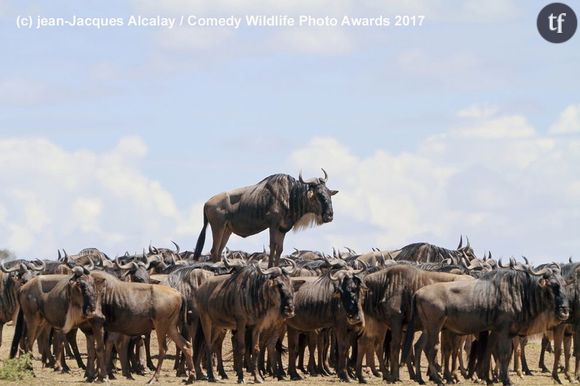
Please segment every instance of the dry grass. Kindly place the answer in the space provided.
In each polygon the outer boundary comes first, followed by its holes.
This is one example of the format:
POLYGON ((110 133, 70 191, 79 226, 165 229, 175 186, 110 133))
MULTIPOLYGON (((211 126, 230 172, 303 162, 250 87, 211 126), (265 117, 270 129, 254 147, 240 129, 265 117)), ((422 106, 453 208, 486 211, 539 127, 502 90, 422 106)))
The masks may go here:
MULTIPOLYGON (((74 360, 68 358, 67 362, 71 368, 71 372, 67 374, 62 374, 46 368, 42 368, 38 360, 32 360, 35 377, 13 382, 13 384, 34 385, 83 384, 83 371, 77 368, 74 360)), ((554 383, 548 374, 541 374, 538 370, 539 344, 534 340, 527 348, 528 362, 535 375, 520 380, 515 374, 511 374, 512 380, 516 385, 553 385, 554 383)), ((301 385, 338 384, 338 379, 334 377, 307 377, 304 381, 294 382, 287 381, 281 382, 276 381, 271 378, 266 378, 266 382, 282 385, 301 385)), ((172 369, 174 360, 166 360, 160 379, 160 384, 182 384, 183 378, 176 378, 172 369)), ((6 325, 3 332, 3 344, 0 350, 0 365, 5 364, 13 334, 13 326, 6 325)), ((126 381, 119 372, 118 379, 110 381, 114 385, 136 385, 145 384, 151 375, 143 376, 134 375, 136 381, 126 381)), ((230 380, 218 382, 222 384, 235 384, 235 375, 232 368, 231 356, 226 356, 226 370, 230 376, 230 380)), ((381 379, 368 376, 369 384, 374 385, 385 385, 381 379)), ((416 383, 409 381, 406 371, 402 371, 403 381, 400 385, 416 385, 416 383)), ((79 332, 79 347, 83 353, 86 348, 83 334, 79 332)), ((157 345, 156 340, 152 338, 152 353, 157 353, 157 345)), ((548 353, 547 360, 547 365, 551 367, 552 355, 548 353)), ((246 383, 252 383, 252 377, 247 373, 246 378, 246 383)), ((462 385, 475 385, 474 383, 465 381, 462 385)), ((174 352, 174 346, 170 345, 170 353, 174 352)), ((196 384, 207 384, 207 382, 196 382, 196 384)), ((0 379, 1 384, 7 382, 0 379)), ((562 375, 561 380, 566 383, 562 375)), ((38 358, 38 353, 33 354, 38 358)))

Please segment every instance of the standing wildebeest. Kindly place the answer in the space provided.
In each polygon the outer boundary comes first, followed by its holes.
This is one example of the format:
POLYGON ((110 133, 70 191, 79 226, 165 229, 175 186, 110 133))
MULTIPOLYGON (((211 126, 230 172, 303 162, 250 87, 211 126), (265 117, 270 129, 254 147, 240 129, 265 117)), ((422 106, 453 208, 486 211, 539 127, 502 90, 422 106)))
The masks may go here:
MULTIPOLYGON (((100 294, 100 304, 105 320, 104 327, 107 331, 120 333, 130 336, 137 336, 150 333, 155 328, 158 341, 159 351, 157 368, 149 382, 152 383, 158 379, 167 348, 166 343, 166 336, 170 337, 185 355, 189 371, 193 369, 191 345, 183 338, 178 329, 185 309, 181 294, 174 289, 166 286, 138 283, 124 282, 105 272, 92 272, 91 275, 100 294)), ((188 381, 193 381, 190 374, 188 381)))
POLYGON ((489 352, 492 347, 498 359, 500 371, 499 376, 504 385, 511 385, 507 370, 512 347, 512 338, 518 334, 527 335, 540 332, 567 319, 569 315, 569 303, 565 289, 565 283, 558 271, 547 267, 537 272, 530 267, 517 264, 513 269, 502 270, 486 273, 476 280, 470 281, 432 284, 417 291, 414 297, 414 309, 412 319, 408 329, 403 351, 403 361, 409 353, 417 321, 422 326, 425 339, 425 349, 431 375, 435 378, 438 384, 443 384, 435 366, 435 347, 438 343, 439 332, 444 328, 457 335, 477 334, 484 331, 490 331, 490 340, 486 347, 482 368, 483 376, 489 381, 489 352))
POLYGON ((396 260, 404 260, 420 262, 439 262, 449 258, 452 260, 453 264, 459 264, 462 257, 467 257, 470 261, 476 257, 473 250, 470 245, 468 237, 465 247, 463 244, 463 240, 461 236, 460 242, 456 250, 451 250, 427 243, 414 243, 406 246, 397 251, 392 251, 393 258, 396 260))
POLYGON ((19 288, 33 277, 35 273, 43 270, 45 266, 41 260, 40 265, 36 265, 30 262, 20 260, 12 263, 7 267, 4 261, 0 264, 0 268, 2 272, 0 272, 0 347, 2 344, 2 333, 4 324, 15 319, 19 304, 17 297, 19 288))
POLYGON ((335 195, 338 191, 330 190, 326 187, 327 175, 323 168, 324 178, 314 178, 304 182, 301 172, 297 182, 292 176, 284 174, 278 174, 267 177, 257 184, 218 194, 209 199, 204 206, 204 224, 197 242, 194 256, 196 260, 201 255, 205 240, 206 227, 210 222, 213 239, 213 245, 211 251, 211 255, 214 262, 218 260, 231 234, 236 234, 242 237, 248 237, 269 228, 270 234, 270 246, 269 267, 277 266, 283 249, 283 244, 286 233, 293 228, 297 230, 308 226, 331 222, 333 218, 333 212, 331 196, 335 195))
POLYGON ((208 381, 215 382, 211 360, 213 335, 223 328, 234 330, 234 365, 239 383, 243 382, 244 353, 246 349, 246 332, 251 336, 250 369, 256 383, 263 383, 263 380, 256 368, 261 334, 284 320, 294 315, 293 291, 288 275, 287 268, 272 267, 263 272, 259 266, 249 265, 242 268, 238 268, 230 275, 217 276, 208 278, 198 289, 196 296, 200 314, 200 318, 208 356, 207 371, 208 381))
POLYGON ((368 288, 364 307, 366 322, 365 330, 358 342, 359 346, 356 369, 360 383, 367 383, 362 374, 362 358, 367 352, 372 354, 372 348, 377 353, 384 379, 393 382, 399 381, 399 360, 400 344, 402 339, 403 327, 410 321, 412 310, 412 298, 414 293, 421 288, 434 283, 464 280, 472 280, 471 276, 439 272, 424 271, 415 266, 399 264, 365 276, 365 283, 368 288), (389 328, 391 332, 391 339, 389 352, 390 374, 381 355, 383 347, 385 335, 389 328))
MULTIPOLYGON (((57 343, 57 360, 61 358, 66 333, 84 323, 89 322, 95 329, 102 324, 103 317, 98 306, 97 293, 94 282, 91 276, 87 275, 88 271, 80 267, 75 267, 72 275, 43 275, 34 278, 22 286, 18 296, 21 309, 19 313, 11 349, 10 356, 14 357, 21 339, 26 333, 25 351, 31 351, 33 343, 37 338, 40 331, 47 325, 55 327, 59 331, 55 331, 57 343)), ((103 351, 99 350, 97 354, 100 365, 104 365, 103 351)), ((105 374, 102 370, 99 375, 100 380, 105 379, 105 374)))
MULTIPOLYGON (((289 360, 288 372, 292 380, 298 380, 302 379, 296 370, 296 357, 298 353, 299 333, 319 331, 326 328, 333 328, 336 335, 338 354, 336 367, 339 378, 343 381, 349 380, 346 368, 347 353, 350 345, 350 332, 354 331, 357 333, 364 328, 365 320, 362 303, 365 286, 362 279, 356 275, 362 272, 348 269, 329 271, 315 280, 304 282, 296 292, 294 297, 295 309, 295 316, 287 320, 289 360)), ((294 281, 301 279, 296 277, 294 281)))

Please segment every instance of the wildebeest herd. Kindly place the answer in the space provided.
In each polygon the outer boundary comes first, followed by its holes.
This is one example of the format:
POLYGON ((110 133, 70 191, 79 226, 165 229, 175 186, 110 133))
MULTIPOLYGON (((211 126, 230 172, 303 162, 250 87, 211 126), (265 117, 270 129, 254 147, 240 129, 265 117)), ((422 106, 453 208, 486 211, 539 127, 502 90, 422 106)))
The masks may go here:
POLYGON ((14 319, 16 324, 9 357, 31 351, 36 342, 43 366, 67 371, 66 352, 73 356, 89 382, 115 377, 118 361, 123 377, 153 371, 150 382, 157 381, 168 349, 167 337, 176 344, 174 372, 188 382, 227 378, 223 357, 224 340, 230 335, 237 382, 242 382, 247 370, 257 384, 266 378, 299 380, 307 376, 336 376, 343 382, 354 378, 364 384, 369 373, 388 382, 399 382, 401 365, 407 368, 410 378, 422 384, 426 377, 438 384, 459 382, 461 378, 511 384, 507 371, 512 358, 517 375, 531 375, 524 355, 528 335, 543 334, 541 363, 552 338, 555 358, 551 376, 558 383, 561 369, 569 381, 580 380, 580 333, 580 283, 577 279, 580 263, 549 263, 534 267, 526 260, 506 259, 506 265, 490 256, 476 257, 468 239, 461 241, 455 250, 417 242, 392 251, 375 248, 360 254, 348 248, 327 253, 300 249, 283 255, 284 234, 294 228, 333 221, 332 196, 337 193, 325 187, 328 176, 324 171, 324 178, 296 180, 288 175, 271 175, 256 185, 216 195, 204 205, 204 225, 194 251, 148 246, 142 253, 122 255, 112 259, 96 248, 87 248, 74 255, 59 251, 57 260, 16 260, 0 263, 0 335, 4 324, 14 319), (270 229, 270 252, 231 251, 225 247, 231 232, 245 237, 270 229), (209 222, 214 237, 210 255, 202 255, 206 228, 209 222), (76 340, 79 329, 86 336, 86 361, 81 357, 76 340), (150 335, 155 332, 159 348, 157 364, 152 363, 150 335), (569 365, 572 340, 576 368, 572 375, 569 365), (558 365, 563 350, 565 358, 563 370, 558 365), (427 360, 421 368, 423 352, 427 360))

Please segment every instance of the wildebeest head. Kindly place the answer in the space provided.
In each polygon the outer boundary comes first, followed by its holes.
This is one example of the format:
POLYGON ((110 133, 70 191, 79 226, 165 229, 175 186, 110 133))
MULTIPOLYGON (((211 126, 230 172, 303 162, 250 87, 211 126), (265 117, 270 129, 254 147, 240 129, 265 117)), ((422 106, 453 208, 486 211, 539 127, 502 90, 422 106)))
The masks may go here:
POLYGON ((466 243, 464 247, 463 242, 463 238, 461 234, 459 244, 456 251, 460 252, 469 260, 476 258, 474 251, 471 247, 469 240, 469 239, 466 235, 466 243))
POLYGON ((273 267, 263 271, 258 264, 256 267, 258 272, 267 277, 267 281, 265 285, 269 290, 266 292, 273 297, 279 297, 280 309, 281 314, 286 318, 290 318, 294 316, 295 309, 294 302, 294 293, 292 285, 290 281, 289 276, 296 267, 294 262, 291 262, 292 268, 284 267, 273 267))
POLYGON ((326 185, 328 178, 326 171, 323 168, 324 178, 313 178, 305 181, 302 177, 302 173, 299 174, 299 181, 304 184, 308 185, 307 198, 309 212, 313 213, 322 220, 322 223, 327 223, 333 221, 333 210, 331 197, 339 191, 329 189, 326 185))
POLYGON ((145 256, 141 256, 126 264, 122 264, 118 256, 115 261, 116 266, 125 272, 121 274, 121 279, 125 280, 127 279, 132 282, 141 283, 150 283, 150 276, 148 270, 149 266, 149 262, 145 256))
POLYGON ((97 303, 98 303, 96 286, 93 277, 89 275, 90 272, 85 268, 77 266, 73 268, 73 274, 69 279, 67 287, 69 302, 65 324, 62 330, 66 333, 84 320, 96 317, 103 317, 98 310, 97 303))
POLYGON ((366 290, 366 286, 363 281, 358 275, 362 270, 343 269, 329 273, 330 278, 335 284, 335 288, 340 297, 341 302, 344 308, 347 318, 347 322, 351 325, 356 325, 361 324, 364 326, 365 321, 364 317, 362 300, 364 299, 364 295, 363 291, 366 290))
POLYGON ((25 284, 45 268, 45 264, 43 261, 36 259, 35 263, 31 262, 25 262, 21 260, 14 264, 10 267, 7 267, 3 261, 0 266, 0 267, 3 272, 8 274, 10 278, 14 281, 19 285, 25 284))
MULTIPOLYGON (((555 314, 559 320, 564 321, 568 319, 570 309, 569 300, 566 291, 566 283, 561 274, 560 266, 555 263, 548 264, 536 271, 528 264, 526 258, 526 264, 516 263, 515 259, 511 258, 509 267, 517 271, 522 271, 534 276, 537 280, 537 284, 544 293, 547 298, 553 301, 555 314)), ((502 268, 508 268, 500 263, 499 266, 502 268)))

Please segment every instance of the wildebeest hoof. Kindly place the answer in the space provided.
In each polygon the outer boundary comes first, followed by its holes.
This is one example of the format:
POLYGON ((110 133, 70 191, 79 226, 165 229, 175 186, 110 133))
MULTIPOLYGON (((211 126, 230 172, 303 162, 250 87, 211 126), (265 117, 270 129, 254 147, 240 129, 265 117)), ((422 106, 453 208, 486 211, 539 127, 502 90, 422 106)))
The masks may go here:
POLYGON ((540 369, 542 373, 546 373, 550 372, 545 366, 541 366, 543 367, 540 367, 540 369))
POLYGON ((239 384, 244 384, 245 383, 244 379, 238 379, 237 382, 239 384))
POLYGON ((358 377, 358 379, 359 383, 363 384, 367 384, 368 382, 366 378, 364 377, 358 377))
POLYGON ((290 377, 291 380, 294 381, 298 381, 303 380, 303 376, 302 378, 299 374, 291 374, 290 377))

